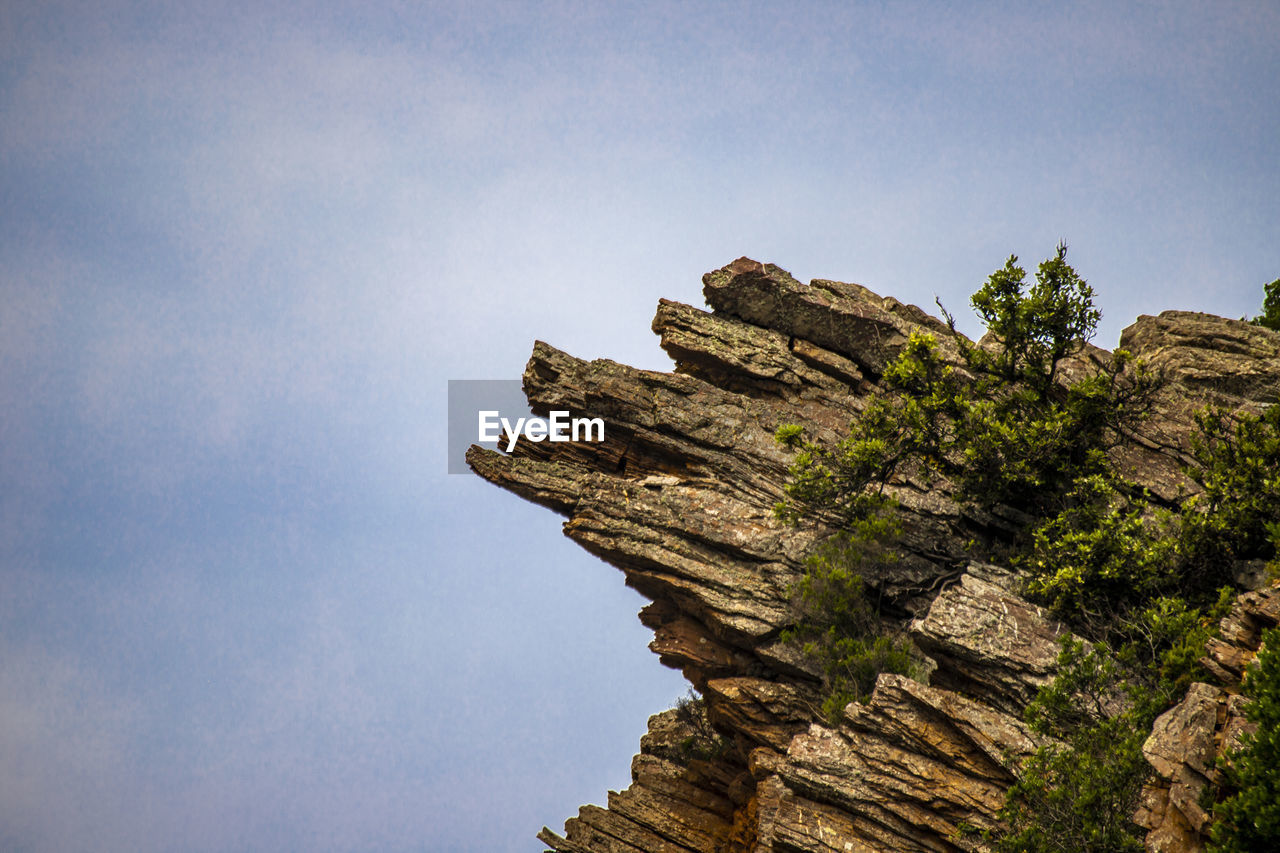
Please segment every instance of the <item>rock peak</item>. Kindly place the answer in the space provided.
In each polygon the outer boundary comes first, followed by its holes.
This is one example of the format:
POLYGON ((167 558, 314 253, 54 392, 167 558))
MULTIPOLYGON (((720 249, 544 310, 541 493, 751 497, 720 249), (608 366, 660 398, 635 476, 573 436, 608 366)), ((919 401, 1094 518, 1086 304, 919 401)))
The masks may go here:
MULTIPOLYGON (((892 488, 903 509, 902 561, 867 581, 936 664, 929 686, 883 674, 869 704, 850 706, 837 726, 821 721, 818 673, 778 635, 793 619, 788 596, 813 545, 832 531, 820 524, 785 527, 771 514, 786 481, 789 458, 772 437, 780 423, 798 423, 819 440, 834 441, 879 390, 879 377, 916 331, 935 335, 943 358, 960 361, 954 332, 929 313, 855 284, 824 280, 801 284, 782 268, 743 257, 702 277, 709 311, 661 299, 651 326, 677 367, 672 374, 640 370, 605 360, 584 362, 539 341, 524 372, 524 389, 536 413, 562 407, 607 421, 606 441, 598 444, 521 443, 512 456, 473 446, 466 457, 473 470, 488 481, 564 515, 564 534, 622 571, 625 581, 651 600, 639 617, 655 633, 651 648, 703 694, 716 748, 681 750, 702 736, 668 712, 652 717, 627 790, 610 794, 607 809, 586 805, 561 834, 545 829, 538 838, 558 853, 663 851, 945 851, 982 849, 979 836, 960 833, 961 826, 990 828, 1012 778, 1008 762, 1033 751, 1037 741, 1021 721, 1021 709, 1051 677, 1062 627, 1019 596, 1006 571, 973 561, 968 542, 1000 533, 1005 521, 961 507, 947 490, 897 482, 892 488)), ((1280 335, 1236 321, 1181 311, 1137 319, 1120 343, 1170 378, 1137 442, 1119 461, 1131 480, 1171 500, 1188 482, 1182 474, 1195 409, 1207 402, 1254 410, 1280 394, 1280 335)), ((1198 707, 1229 708, 1229 688, 1195 691, 1197 706, 1161 719, 1147 752, 1159 774, 1140 815, 1152 850, 1202 850, 1204 820, 1191 806, 1210 765, 1204 749, 1234 718, 1198 707)), ((1228 683, 1256 650, 1259 629, 1280 620, 1280 592, 1272 588, 1243 603, 1210 658, 1228 683)))

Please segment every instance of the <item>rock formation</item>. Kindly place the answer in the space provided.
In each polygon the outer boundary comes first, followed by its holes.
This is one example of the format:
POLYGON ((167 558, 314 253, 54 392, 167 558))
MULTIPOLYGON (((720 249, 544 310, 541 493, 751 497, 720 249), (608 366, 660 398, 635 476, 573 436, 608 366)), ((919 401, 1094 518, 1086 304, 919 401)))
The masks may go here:
MULTIPOLYGON (((953 851, 983 849, 979 830, 992 826, 1019 761, 1038 744, 1021 719, 1022 708, 1053 675, 1062 627, 1021 597, 1008 571, 975 561, 968 548, 1007 535, 1018 513, 981 513, 955 501, 945 484, 893 483, 892 492, 904 509, 902 559, 867 581, 936 665, 927 684, 882 674, 869 705, 850 704, 835 726, 821 718, 818 673, 779 634, 793 619, 788 597, 806 554, 832 529, 819 521, 789 528, 773 518, 791 458, 772 438, 780 423, 798 423, 817 439, 834 441, 876 393, 883 370, 918 329, 934 333, 946 358, 959 358, 951 330, 923 311, 853 284, 819 280, 804 286, 780 268, 743 258, 703 277, 709 312, 663 299, 652 325, 677 367, 673 373, 643 371, 605 360, 585 362, 538 341, 524 375, 524 389, 536 414, 562 409, 607 421, 606 441, 594 444, 520 442, 513 456, 473 447, 467 461, 481 477, 565 516, 565 534, 623 572, 626 582, 652 601, 639 616, 655 633, 651 648, 703 693, 710 722, 724 739, 712 749, 689 749, 693 735, 673 710, 654 716, 632 766, 632 786, 608 797, 608 808, 587 806, 558 833, 545 828, 538 837, 556 853, 683 853, 687 851, 953 851)), ((1120 344, 1168 375, 1155 413, 1118 461, 1129 478, 1169 501, 1191 484, 1183 475, 1193 412, 1207 401, 1253 410, 1280 395, 1280 335, 1242 322, 1198 314, 1168 312, 1140 319, 1125 331, 1120 344)), ((1208 655, 1217 685, 1196 685, 1183 703, 1160 718, 1145 751, 1155 771, 1138 817, 1152 851, 1201 850, 1206 822, 1199 795, 1242 723, 1237 684, 1264 627, 1280 622, 1280 588, 1244 595, 1208 655)), ((1073 365, 1078 372, 1105 353, 1090 348, 1073 365)))

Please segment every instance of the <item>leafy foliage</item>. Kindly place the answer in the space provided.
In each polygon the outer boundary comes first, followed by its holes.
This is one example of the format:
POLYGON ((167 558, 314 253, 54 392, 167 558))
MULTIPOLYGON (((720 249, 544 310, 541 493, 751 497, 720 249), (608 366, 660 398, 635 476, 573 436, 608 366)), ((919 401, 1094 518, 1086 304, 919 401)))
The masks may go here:
POLYGON ((874 399, 833 448, 806 441, 800 428, 790 424, 778 429, 777 441, 798 450, 779 516, 792 521, 814 508, 836 512, 847 519, 863 518, 886 505, 885 487, 895 475, 950 478, 959 488, 959 496, 985 506, 1008 504, 1037 515, 1058 507, 1078 476, 1103 472, 1106 466, 1105 452, 1143 413, 1157 380, 1122 350, 1089 377, 1066 387, 1058 382, 1060 362, 1080 349, 1093 333, 1100 315, 1092 304, 1092 290, 1065 261, 1066 246, 1058 246, 1057 256, 1042 263, 1032 286, 1012 256, 972 298, 972 305, 989 327, 988 342, 977 346, 956 335, 964 365, 946 364, 933 334, 915 333, 881 378, 891 394, 874 399))
POLYGON ((906 347, 884 373, 885 384, 899 394, 874 398, 842 439, 831 449, 803 439, 803 430, 791 424, 778 428, 777 441, 799 451, 792 463, 786 493, 789 500, 776 508, 780 517, 793 522, 815 507, 835 512, 851 523, 871 516, 889 505, 883 489, 902 466, 910 465, 921 471, 932 471, 947 466, 942 454, 955 440, 953 423, 966 401, 964 389, 953 367, 944 363, 937 354, 937 340, 930 334, 913 333, 906 347))
POLYGON ((1036 751, 1021 767, 1019 780, 1011 787, 1000 816, 1008 829, 991 837, 998 853, 1107 853, 1143 850, 1142 833, 1132 820, 1150 770, 1141 750, 1156 717, 1183 694, 1193 679, 1205 677, 1197 661, 1217 619, 1229 608, 1231 590, 1227 590, 1208 614, 1193 610, 1177 599, 1161 599, 1136 617, 1128 639, 1116 649, 1104 642, 1089 646, 1071 635, 1064 636, 1055 680, 1042 689, 1026 710, 1026 721, 1035 733, 1055 739, 1036 751))
MULTIPOLYGON (((1280 532, 1280 407, 1273 406, 1263 414, 1232 417, 1211 408, 1196 415, 1199 432, 1193 441, 1194 466, 1187 469, 1202 489, 1174 512, 1152 508, 1144 497, 1123 493, 1112 476, 1089 476, 1077 481, 1069 508, 1035 529, 1031 552, 1019 564, 1028 573, 1027 592, 1062 616, 1117 644, 1114 665, 1064 655, 1062 675, 1032 705, 1065 731, 1063 745, 1043 748, 1024 766, 1021 779, 1010 792, 1004 816, 1011 829, 996 849, 1004 851, 1102 850, 1143 849, 1127 817, 1133 813, 1145 770, 1140 748, 1156 715, 1183 694, 1192 681, 1205 677, 1198 662, 1212 628, 1227 611, 1233 596, 1231 570, 1234 560, 1275 556, 1280 532), (1097 704, 1073 721, 1067 712, 1083 697, 1099 695, 1080 678, 1081 665, 1097 679, 1123 686, 1128 710, 1113 717, 1099 717, 1097 704)), ((1223 811, 1230 829, 1214 830, 1226 851, 1279 849, 1280 806, 1268 817, 1256 808, 1269 796, 1275 805, 1280 787, 1280 739, 1262 759, 1242 761, 1241 796, 1223 811)))
POLYGON ((1021 768, 1019 781, 1010 789, 1000 816, 1009 829, 994 839, 998 853, 1107 853, 1143 850, 1140 831, 1132 822, 1142 787, 1150 771, 1141 750, 1151 720, 1149 703, 1139 687, 1125 683, 1118 661, 1105 646, 1089 649, 1070 636, 1064 638, 1057 679, 1026 709, 1027 722, 1036 733, 1061 739, 1039 748, 1021 768))
POLYGON ((1260 415, 1248 414, 1232 417, 1218 409, 1210 408, 1198 413, 1196 417, 1199 433, 1193 436, 1192 451, 1198 466, 1187 471, 1204 490, 1185 504, 1183 548, 1202 562, 1273 557, 1276 552, 1271 526, 1280 518, 1280 405, 1273 404, 1260 415))
POLYGON ((1263 326, 1280 332, 1280 278, 1264 286, 1264 294, 1263 313, 1252 320, 1254 324, 1263 326))
POLYGON ((1257 727, 1255 732, 1242 736, 1240 748, 1232 754, 1225 767, 1233 794, 1219 804, 1212 832, 1212 849, 1216 853, 1251 853, 1255 851, 1280 849, 1280 629, 1272 629, 1264 633, 1264 646, 1245 681, 1244 694, 1252 700, 1246 707, 1246 716, 1257 727))
MULTIPOLYGON (((1065 260, 1067 246, 1059 243, 1055 257, 1040 263, 1034 286, 1025 282, 1025 270, 1017 265, 1017 256, 1010 256, 1002 269, 996 271, 971 298, 971 304, 982 319, 995 345, 991 348, 967 347, 965 355, 970 368, 1008 384, 1024 383, 1042 396, 1047 396, 1055 381, 1059 362, 1082 347, 1095 333, 1101 314, 1093 305, 1093 290, 1065 260)), ((943 310, 953 330, 953 318, 943 310)))
MULTIPOLYGON (((968 371, 977 377, 959 407, 960 427, 957 431, 958 466, 947 472, 961 487, 961 495, 982 504, 1008 503, 1037 515, 1058 503, 1077 478, 1106 470, 1104 450, 1122 440, 1125 431, 1144 415, 1150 396, 1159 380, 1122 349, 1087 378, 1065 385, 1059 382, 1061 361, 1079 352, 1095 332, 1101 313, 1092 305, 1093 290, 1066 261, 1066 245, 1059 244, 1055 256, 1040 264, 1034 284, 1028 285, 1014 255, 971 298, 971 304, 987 326, 987 335, 979 346, 957 337, 968 371)), ((948 324, 954 332, 954 319, 947 313, 948 324)))
POLYGON ((1034 528, 1030 553, 1018 560, 1018 567, 1027 572, 1026 591, 1034 601, 1049 606, 1058 616, 1080 624, 1118 623, 1134 604, 1151 600, 1168 591, 1170 580, 1169 568, 1176 549, 1176 538, 1170 536, 1171 513, 1152 511, 1145 500, 1123 496, 1110 476, 1092 473, 1076 480, 1066 509, 1034 528))
POLYGON ((1195 415, 1199 430, 1191 442, 1195 465, 1186 469, 1202 491, 1182 503, 1176 513, 1152 507, 1145 497, 1122 493, 1114 476, 1090 475, 1077 479, 1066 508, 1034 529, 1032 550, 1018 562, 1028 574, 1027 591, 1037 602, 1050 606, 1059 616, 1103 634, 1124 622, 1131 611, 1164 596, 1176 596, 1201 606, 1208 604, 1223 585, 1231 583, 1235 560, 1276 557, 1280 513, 1280 406, 1272 406, 1262 414, 1231 417, 1218 409, 1206 409, 1195 415))
POLYGON ((1204 656, 1206 643, 1216 634, 1220 621, 1227 616, 1235 599, 1235 588, 1223 585, 1218 591, 1216 601, 1198 610, 1177 596, 1164 596, 1157 599, 1143 610, 1127 632, 1125 655, 1131 669, 1152 680, 1159 690, 1159 702, 1162 708, 1172 705, 1182 697, 1193 681, 1204 680, 1209 676, 1199 660, 1204 656))
POLYGON ((919 673, 919 657, 907 638, 888 633, 875 604, 868 597, 863 572, 894 562, 898 556, 883 543, 897 531, 894 523, 882 514, 855 522, 849 530, 825 541, 806 561, 806 573, 796 586, 792 599, 797 611, 797 626, 784 633, 783 639, 800 643, 804 653, 821 663, 828 693, 822 711, 834 723, 847 703, 868 700, 881 671, 913 676, 919 673))

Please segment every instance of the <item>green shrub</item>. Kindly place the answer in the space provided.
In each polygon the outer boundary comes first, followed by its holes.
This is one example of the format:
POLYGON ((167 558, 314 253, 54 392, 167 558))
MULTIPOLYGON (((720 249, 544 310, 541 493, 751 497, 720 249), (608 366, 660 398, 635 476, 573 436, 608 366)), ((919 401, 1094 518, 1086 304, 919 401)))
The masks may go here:
MULTIPOLYGON (((1028 572, 1028 595, 1071 621, 1113 641, 1130 710, 1107 720, 1064 726, 1064 745, 1043 748, 1023 769, 1023 776, 1010 794, 1004 817, 1012 828, 996 849, 1006 851, 1142 849, 1128 820, 1141 784, 1141 746, 1157 713, 1177 702, 1192 682, 1207 677, 1199 662, 1207 641, 1233 600, 1232 569, 1235 560, 1276 556, 1280 530, 1280 408, 1273 406, 1260 416, 1229 417, 1214 408, 1199 412, 1192 444, 1196 465, 1187 469, 1203 490, 1173 512, 1153 509, 1144 498, 1123 494, 1111 478, 1089 476, 1078 481, 1070 507, 1034 530, 1032 551, 1018 564, 1028 572), (1120 814, 1123 821, 1090 817, 1120 814), (1053 845, 1066 836, 1073 839, 1063 847, 1053 845), (1114 751, 1098 750, 1110 740, 1114 751)), ((1237 764, 1239 794, 1224 805, 1214 837, 1224 851, 1280 849, 1280 738, 1237 764)), ((1064 675, 1042 694, 1034 707, 1058 709, 1050 718, 1065 724, 1074 697, 1091 693, 1070 682, 1076 661, 1063 659, 1064 675)), ((1266 679, 1280 671, 1280 663, 1251 686, 1264 696, 1266 679)), ((1266 725, 1280 725, 1280 710, 1266 725)), ((1273 699, 1280 700, 1279 681, 1273 699)))
POLYGON ((1109 475, 1092 474, 1076 479, 1067 508, 1034 528, 1030 551, 1015 562, 1027 574, 1025 589, 1029 598, 1052 609, 1056 615, 1078 626, 1110 624, 1121 620, 1130 610, 1170 591, 1170 565, 1175 556, 1177 539, 1170 531, 1175 523, 1170 513, 1152 510, 1145 500, 1125 498, 1109 475))
POLYGON ((1199 607, 1208 606, 1224 585, 1231 584, 1236 560, 1276 558, 1280 512, 1280 406, 1271 406, 1261 415, 1230 416, 1212 407, 1195 414, 1198 430, 1192 437, 1192 455, 1196 464, 1186 469, 1203 491, 1182 502, 1176 512, 1153 507, 1145 497, 1123 492, 1114 475, 1090 474, 1077 479, 1062 511, 1033 529, 1031 549, 1016 562, 1027 574, 1026 590, 1030 598, 1051 608, 1059 617, 1104 636, 1126 621, 1129 613, 1163 597, 1177 597, 1199 607))
POLYGON ((1137 685, 1126 684, 1121 664, 1105 645, 1087 649, 1079 640, 1064 636, 1057 678, 1026 708, 1026 720, 1035 732, 1058 739, 1039 748, 1020 768, 1018 781, 1010 788, 1000 816, 1007 829, 991 835, 998 853, 1111 853, 1143 850, 1141 830, 1132 821, 1142 787, 1151 770, 1140 751, 1150 724, 1148 702, 1137 685))
POLYGON ((1245 715, 1257 728, 1255 732, 1243 736, 1240 746, 1224 764, 1229 786, 1234 792, 1217 807, 1210 849, 1216 853, 1249 853, 1280 850, 1280 629, 1271 629, 1263 635, 1264 646, 1245 680, 1244 693, 1252 701, 1246 706, 1245 715))
POLYGON ((1217 408, 1211 407, 1196 413, 1197 433, 1192 436, 1192 454, 1197 464, 1188 468, 1188 473, 1204 490, 1185 503, 1182 550, 1200 564, 1227 564, 1236 559, 1270 558, 1276 555, 1276 538, 1271 527, 1280 517, 1280 404, 1272 404, 1260 415, 1245 414, 1231 416, 1217 408))
MULTIPOLYGON (((1172 509, 1160 507, 1113 471, 1108 451, 1124 443, 1148 410, 1162 379, 1122 350, 1073 385, 1061 382, 1061 362, 1081 350, 1100 320, 1091 289, 1066 262, 1062 245, 1029 285, 1014 256, 970 300, 990 333, 980 345, 955 337, 962 363, 946 364, 932 335, 915 333, 881 378, 887 394, 872 399, 835 446, 820 446, 795 425, 780 426, 776 440, 796 451, 778 516, 793 523, 810 513, 841 520, 846 528, 812 556, 794 593, 798 624, 786 634, 821 661, 830 696, 823 710, 833 719, 850 700, 867 698, 880 671, 913 673, 918 665, 908 642, 886 630, 862 580, 872 569, 895 558, 889 547, 897 531, 886 515, 893 505, 884 488, 891 480, 948 478, 958 499, 989 508, 1003 503, 1021 510, 1031 519, 1014 566, 1026 574, 1026 594, 1098 641, 1091 649, 1072 639, 1064 644, 1057 677, 1026 710, 1030 726, 1053 739, 1025 763, 1001 813, 1006 829, 988 836, 1002 852, 1142 850, 1142 833, 1131 821, 1149 768, 1140 750, 1157 715, 1180 699, 1192 681, 1207 677, 1199 662, 1205 643, 1229 605, 1235 560, 1263 558, 1280 572, 1280 404, 1257 416, 1201 411, 1188 473, 1202 488, 1172 509)), ((1270 741, 1257 761, 1243 757, 1237 778, 1244 804, 1277 794, 1279 756, 1270 741)), ((1252 806, 1227 806, 1223 818, 1236 833, 1252 806)), ((1280 280, 1267 287, 1266 316, 1280 312, 1280 280)))
POLYGON ((1005 503, 1037 516, 1058 508, 1078 477, 1106 471, 1105 449, 1121 440, 1125 430, 1144 414, 1158 380, 1121 350, 1094 375, 1068 387, 1057 384, 1060 362, 1080 349, 1093 333, 1100 315, 1092 305, 1092 291, 1065 261, 1065 246, 1059 246, 1057 256, 1041 264, 1035 285, 1029 285, 1014 256, 972 297, 972 304, 987 325, 993 342, 979 347, 956 337, 964 363, 958 368, 942 361, 935 336, 916 332, 881 377, 890 394, 873 399, 834 448, 806 441, 799 426, 781 426, 776 440, 797 451, 779 515, 790 522, 815 509, 855 520, 885 507, 884 487, 896 475, 931 478, 942 474, 956 483, 960 498, 988 507, 1005 503))
POLYGON ((1155 688, 1158 702, 1165 708, 1180 700, 1193 681, 1206 681, 1210 676, 1200 662, 1204 655, 1207 642, 1217 633, 1220 621, 1229 614, 1237 593, 1232 586, 1223 586, 1218 591, 1216 601, 1204 608, 1194 607, 1178 596, 1163 596, 1156 599, 1128 624, 1126 649, 1131 668, 1143 674, 1155 688))
POLYGON ((1264 286, 1264 294, 1263 313, 1252 320, 1254 324, 1263 326, 1280 332, 1280 278, 1264 286))
POLYGON ((1125 644, 1114 648, 1104 641, 1089 647, 1071 635, 1063 637, 1057 675, 1026 708, 1025 719, 1034 732, 1055 739, 1039 749, 1019 768, 1019 779, 1009 790, 1000 817, 1006 828, 988 835, 998 853, 1107 853, 1144 850, 1142 830, 1132 821, 1151 770, 1141 750, 1156 717, 1181 697, 1192 681, 1206 676, 1198 661, 1213 628, 1231 604, 1230 590, 1226 590, 1213 610, 1205 614, 1177 599, 1163 598, 1135 616, 1125 644))
MULTIPOLYGON (((957 337, 967 370, 977 378, 959 404, 956 432, 957 465, 948 473, 960 487, 961 497, 989 506, 1004 502, 1037 516, 1057 507, 1078 477, 1106 471, 1105 450, 1123 439, 1124 432, 1145 414, 1158 379, 1120 349, 1091 376, 1066 386, 1058 382, 1061 361, 1079 352, 1094 334, 1101 314, 1093 305, 1093 291, 1065 260, 1066 246, 1059 244, 1056 255, 1040 265, 1033 285, 1012 256, 970 300, 987 328, 987 338, 978 346, 957 337)), ((954 319, 944 310, 949 325, 954 332, 954 319)))
MULTIPOLYGON (((1059 243, 1055 257, 1040 263, 1034 285, 1027 285, 1025 270, 1017 265, 1017 256, 1010 256, 1003 268, 994 272, 970 300, 996 345, 992 348, 966 347, 965 356, 971 369, 996 378, 1007 385, 1022 383, 1046 397, 1054 385, 1059 363, 1080 349, 1095 332, 1102 313, 1093 306, 1093 290, 1065 260, 1067 246, 1059 243)), ((949 323, 954 328, 951 316, 943 310, 949 323)))
POLYGON ((798 643, 805 654, 819 663, 823 673, 826 693, 822 711, 830 722, 836 722, 845 706, 853 701, 866 701, 873 691, 877 677, 883 671, 914 677, 920 673, 919 656, 907 637, 890 632, 880 616, 878 604, 869 597, 863 574, 896 561, 897 555, 884 544, 896 534, 896 525, 883 514, 854 522, 849 530, 825 541, 806 561, 806 572, 792 592, 797 624, 783 634, 783 640, 798 643))

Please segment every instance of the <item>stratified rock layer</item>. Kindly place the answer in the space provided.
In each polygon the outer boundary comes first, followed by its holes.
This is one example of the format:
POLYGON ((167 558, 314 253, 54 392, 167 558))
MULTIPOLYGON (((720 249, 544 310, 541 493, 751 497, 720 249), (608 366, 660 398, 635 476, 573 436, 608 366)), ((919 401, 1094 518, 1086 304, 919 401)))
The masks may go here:
MULTIPOLYGON (((821 718, 818 674, 779 634, 792 621, 788 590, 801 574, 804 556, 831 530, 821 523, 789 528, 774 520, 790 458, 772 439, 778 425, 795 422, 819 441, 835 441, 879 390, 878 377, 916 331, 934 334, 944 359, 959 360, 953 332, 926 312, 852 284, 824 281, 803 285, 780 268, 743 258, 703 277, 710 312, 661 300, 652 327, 676 365, 675 373, 643 371, 608 361, 584 362, 539 341, 524 373, 524 388, 535 412, 563 409, 606 420, 606 441, 593 444, 519 443, 514 456, 472 447, 467 461, 485 479, 566 516, 565 534, 624 573, 625 581, 653 601, 640 613, 662 662, 680 669, 705 698, 708 718, 727 742, 701 758, 672 711, 652 717, 626 791, 610 794, 607 808, 585 806, 560 835, 545 828, 538 838, 561 853, 682 853, 688 851, 941 851, 982 849, 977 830, 993 827, 1014 768, 1037 744, 1020 719, 1023 706, 1051 677, 1062 628, 1020 597, 1007 571, 971 561, 969 543, 1003 537, 1012 527, 1001 513, 979 513, 956 504, 946 483, 891 485, 903 509, 902 559, 866 581, 936 665, 928 685, 885 674, 867 705, 850 705, 835 724, 821 718)), ((1121 343, 1169 378, 1154 415, 1118 461, 1130 479, 1169 501, 1190 485, 1183 475, 1195 409, 1207 402, 1250 411, 1280 394, 1280 336, 1244 323, 1200 314, 1170 312, 1137 320, 1121 343)), ((1227 687, 1199 686, 1158 722, 1146 752, 1157 773, 1140 816, 1152 850, 1197 850, 1206 824, 1196 799, 1241 717, 1233 687, 1257 646, 1258 625, 1274 624, 1280 593, 1264 592, 1236 616, 1210 651, 1209 663, 1227 687)), ((1067 371, 1077 375, 1106 354, 1091 347, 1067 371)))

